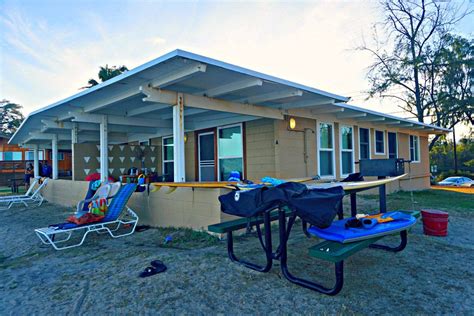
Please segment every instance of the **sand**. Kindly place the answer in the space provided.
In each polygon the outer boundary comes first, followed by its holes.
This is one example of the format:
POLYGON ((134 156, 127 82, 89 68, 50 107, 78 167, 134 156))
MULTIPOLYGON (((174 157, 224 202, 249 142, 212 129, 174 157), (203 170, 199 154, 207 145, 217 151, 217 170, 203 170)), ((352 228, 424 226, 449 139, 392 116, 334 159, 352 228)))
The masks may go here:
MULTIPOLYGON (((474 216, 453 213, 450 218, 449 237, 443 238, 422 235, 422 224, 418 223, 409 234, 409 243, 406 250, 396 254, 367 248, 345 261, 345 286, 339 295, 331 297, 291 284, 283 278, 277 261, 270 273, 258 273, 233 263, 227 257, 225 241, 217 241, 194 234, 189 241, 183 240, 184 233, 176 233, 171 243, 163 245, 164 230, 152 229, 119 239, 112 239, 105 235, 92 234, 82 247, 61 251, 42 245, 32 229, 63 221, 72 210, 47 203, 40 207, 29 209, 18 208, 4 211, 0 225, 0 310, 2 315, 20 315, 29 314, 46 315, 54 313, 95 315, 100 314, 271 314, 459 314, 474 314, 474 216), (161 259, 169 267, 166 272, 147 278, 139 278, 138 274, 154 259, 161 259)), ((307 248, 317 243, 316 239, 309 240, 295 227, 289 242, 289 263, 293 273, 329 285, 333 282, 333 268, 331 264, 310 258, 307 254, 307 248)), ((259 259, 258 240, 251 236, 236 239, 236 253, 242 257, 259 259)), ((388 236, 387 241, 395 244, 398 239, 388 236)))

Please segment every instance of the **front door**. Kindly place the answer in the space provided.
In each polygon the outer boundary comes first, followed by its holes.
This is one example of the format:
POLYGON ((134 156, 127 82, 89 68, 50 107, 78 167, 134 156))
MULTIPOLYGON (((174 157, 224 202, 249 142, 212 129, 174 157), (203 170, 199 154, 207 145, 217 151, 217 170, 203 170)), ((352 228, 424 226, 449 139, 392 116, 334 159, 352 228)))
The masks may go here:
POLYGON ((388 132, 388 154, 389 158, 397 158, 398 145, 397 142, 397 134, 392 132, 388 132))
POLYGON ((216 181, 216 173, 215 150, 215 133, 212 131, 198 134, 198 159, 199 177, 199 181, 216 181))

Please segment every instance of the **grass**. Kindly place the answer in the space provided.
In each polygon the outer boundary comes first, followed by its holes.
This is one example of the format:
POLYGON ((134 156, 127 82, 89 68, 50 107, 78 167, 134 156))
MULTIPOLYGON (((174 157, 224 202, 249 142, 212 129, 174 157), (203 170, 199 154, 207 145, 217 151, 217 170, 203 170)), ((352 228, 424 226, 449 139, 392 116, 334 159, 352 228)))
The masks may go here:
POLYGON ((19 192, 17 193, 12 194, 11 189, 10 187, 6 186, 0 186, 0 196, 15 195, 24 194, 26 191, 23 185, 19 187, 19 192))
MULTIPOLYGON (((412 204, 411 193, 406 191, 399 192, 387 195, 387 206, 389 210, 404 209, 414 209, 418 210, 425 209, 436 209, 449 212, 455 211, 464 215, 470 214, 474 216, 474 195, 463 193, 429 189, 431 190, 417 191, 413 192, 414 205, 412 204)), ((372 200, 378 200, 378 195, 361 195, 362 198, 372 200)))

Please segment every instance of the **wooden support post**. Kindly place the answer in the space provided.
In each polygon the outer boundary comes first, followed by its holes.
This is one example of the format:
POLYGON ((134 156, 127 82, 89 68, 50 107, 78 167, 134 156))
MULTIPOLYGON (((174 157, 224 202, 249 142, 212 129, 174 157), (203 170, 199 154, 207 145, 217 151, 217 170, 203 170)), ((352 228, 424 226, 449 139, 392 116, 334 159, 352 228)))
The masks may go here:
POLYGON ((184 98, 183 94, 179 93, 177 95, 177 104, 173 106, 173 133, 174 155, 174 182, 185 182, 185 163, 184 140, 184 98))
POLYGON ((39 162, 39 153, 38 146, 39 145, 35 144, 33 149, 34 159, 34 177, 36 178, 40 177, 39 162))
POLYGON ((78 142, 78 128, 77 123, 72 123, 73 125, 71 131, 71 142, 72 162, 72 171, 71 169, 72 176, 72 180, 75 181, 76 180, 75 169, 75 146, 78 142))
POLYGON ((108 122, 107 117, 106 115, 102 115, 101 119, 100 128, 100 166, 101 182, 105 183, 108 179, 108 122))
POLYGON ((52 141, 52 179, 58 179, 58 138, 57 134, 53 134, 52 141))

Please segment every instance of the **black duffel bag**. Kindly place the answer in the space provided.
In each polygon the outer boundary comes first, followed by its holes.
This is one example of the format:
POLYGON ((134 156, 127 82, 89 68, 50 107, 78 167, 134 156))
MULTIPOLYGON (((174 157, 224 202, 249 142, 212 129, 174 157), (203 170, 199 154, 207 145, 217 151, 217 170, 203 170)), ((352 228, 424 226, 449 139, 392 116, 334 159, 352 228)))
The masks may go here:
POLYGON ((331 224, 337 213, 338 208, 344 195, 344 192, 341 186, 324 189, 307 189, 306 185, 293 182, 287 182, 275 187, 266 187, 258 188, 246 191, 234 191, 218 197, 221 204, 221 211, 227 214, 243 217, 250 217, 259 215, 266 211, 274 209, 281 205, 287 205, 296 212, 296 215, 311 224, 321 228, 327 227, 331 224))
POLYGON ((324 189, 317 188, 304 190, 306 191, 301 194, 293 195, 288 202, 288 205, 293 209, 300 218, 309 223, 320 228, 325 228, 331 225, 336 215, 343 197, 344 197, 344 191, 341 186, 324 189))
POLYGON ((245 191, 241 190, 235 191, 219 196, 219 200, 221 204, 221 211, 227 214, 243 217, 250 217, 262 214, 262 213, 276 208, 282 204, 287 204, 291 197, 291 196, 303 193, 306 189, 306 186, 302 184, 291 182, 287 182, 275 187, 263 187, 245 191))
POLYGON ((251 217, 260 214, 271 207, 273 205, 270 203, 265 203, 263 199, 263 192, 268 190, 267 186, 246 191, 236 190, 220 196, 218 198, 221 204, 221 211, 227 214, 233 215, 241 217, 251 217))

